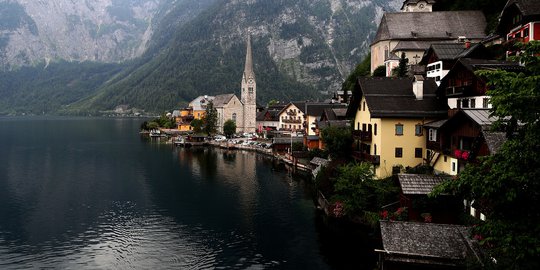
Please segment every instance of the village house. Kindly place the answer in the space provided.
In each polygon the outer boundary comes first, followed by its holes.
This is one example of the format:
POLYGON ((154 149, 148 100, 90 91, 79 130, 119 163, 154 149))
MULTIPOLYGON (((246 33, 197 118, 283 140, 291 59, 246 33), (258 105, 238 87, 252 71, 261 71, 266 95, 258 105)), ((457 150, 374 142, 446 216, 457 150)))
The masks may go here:
POLYGON ((288 104, 275 104, 263 109, 257 114, 256 123, 259 131, 267 136, 269 132, 278 130, 280 126, 280 119, 279 114, 284 108, 288 104))
POLYGON ((492 108, 487 93, 488 88, 486 79, 476 75, 474 71, 483 70, 501 70, 514 71, 518 72, 524 70, 518 63, 495 60, 460 58, 448 73, 441 81, 438 95, 442 98, 447 98, 449 109, 462 108, 492 108))
MULTIPOLYGON (((504 37, 507 42, 511 44, 517 42, 527 43, 527 42, 535 40, 540 40, 540 1, 536 0, 509 0, 502 11, 497 29, 497 32, 504 37)), ((515 51, 509 50, 507 56, 515 54, 515 51)))
POLYGON ((453 66, 454 66, 458 59, 463 58, 490 59, 491 55, 487 50, 485 46, 480 43, 472 44, 469 41, 464 43, 442 43, 432 44, 423 57, 419 64, 426 66, 426 76, 429 78, 435 78, 437 85, 440 85, 441 80, 445 77, 453 66))
POLYGON ((447 104, 436 97, 437 85, 433 79, 425 79, 420 75, 413 78, 359 78, 357 82, 353 96, 347 112, 348 117, 354 118, 353 125, 353 134, 355 142, 353 155, 358 160, 371 162, 375 168, 375 174, 377 178, 384 178, 390 176, 395 172, 399 172, 401 168, 412 167, 422 164, 426 155, 426 142, 423 130, 424 124, 439 119, 444 119, 447 114, 447 104))
POLYGON ((486 37, 485 30, 487 24, 484 16, 481 11, 432 11, 432 7, 435 1, 416 1, 406 0, 403 4, 401 12, 385 13, 382 18, 376 35, 371 45, 371 72, 381 65, 386 65, 386 75, 391 75, 391 70, 398 65, 401 54, 405 53, 405 58, 409 59, 409 64, 414 65, 419 63, 426 50, 434 43, 452 43, 470 41, 468 42, 478 43, 486 37))

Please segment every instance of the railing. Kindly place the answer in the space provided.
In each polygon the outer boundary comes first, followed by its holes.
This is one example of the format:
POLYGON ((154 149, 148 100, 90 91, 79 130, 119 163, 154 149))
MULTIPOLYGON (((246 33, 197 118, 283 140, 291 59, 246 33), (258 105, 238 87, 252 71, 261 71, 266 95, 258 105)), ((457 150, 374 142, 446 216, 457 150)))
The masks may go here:
POLYGON ((294 116, 298 115, 297 114, 295 111, 289 110, 288 112, 287 110, 287 115, 294 116))
POLYGON ((428 141, 426 145, 427 149, 434 150, 440 152, 441 152, 443 148, 442 147, 440 143, 435 141, 428 141))
POLYGON ((451 96, 460 95, 464 93, 464 92, 468 90, 472 87, 472 83, 468 82, 466 82, 466 84, 458 86, 450 86, 446 88, 446 92, 447 96, 451 96))
POLYGON ((302 120, 298 119, 283 119, 282 121, 285 123, 295 123, 297 124, 302 123, 302 120))
POLYGON ((352 153, 353 157, 361 161, 364 161, 372 163, 374 165, 379 165, 380 163, 380 156, 378 155, 370 155, 370 154, 356 151, 352 153))
POLYGON ((353 130, 352 134, 353 134, 354 139, 358 139, 362 141, 370 141, 372 140, 372 136, 371 132, 364 131, 358 130, 353 130))

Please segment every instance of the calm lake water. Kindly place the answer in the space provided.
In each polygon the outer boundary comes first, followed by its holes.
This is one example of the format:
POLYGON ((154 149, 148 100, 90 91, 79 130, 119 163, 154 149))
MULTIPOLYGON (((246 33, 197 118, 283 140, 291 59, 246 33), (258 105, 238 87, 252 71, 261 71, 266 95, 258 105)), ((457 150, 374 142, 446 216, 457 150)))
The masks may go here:
POLYGON ((28 118, 0 118, 0 269, 55 268, 66 269, 373 269, 373 258, 361 236, 333 232, 325 227, 314 206, 308 182, 284 169, 275 168, 270 158, 253 153, 206 148, 182 149, 142 139, 137 133, 142 119, 28 118))

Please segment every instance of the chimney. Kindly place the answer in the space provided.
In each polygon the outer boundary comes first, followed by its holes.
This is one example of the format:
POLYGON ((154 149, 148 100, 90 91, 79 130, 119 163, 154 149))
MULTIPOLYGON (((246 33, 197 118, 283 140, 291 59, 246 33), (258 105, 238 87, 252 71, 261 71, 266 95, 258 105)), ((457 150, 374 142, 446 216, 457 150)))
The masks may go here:
POLYGON ((423 100, 424 86, 424 77, 421 75, 416 75, 414 76, 413 85, 413 91, 415 96, 417 100, 423 100))

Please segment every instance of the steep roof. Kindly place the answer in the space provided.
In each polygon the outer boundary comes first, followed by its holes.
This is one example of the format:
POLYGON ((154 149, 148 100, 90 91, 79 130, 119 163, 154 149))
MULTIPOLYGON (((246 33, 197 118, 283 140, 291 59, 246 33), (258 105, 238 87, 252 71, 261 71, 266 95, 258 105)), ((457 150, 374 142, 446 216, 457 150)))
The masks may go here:
POLYGON ((505 13, 503 12, 509 7, 515 4, 524 16, 536 15, 540 15, 540 1, 536 0, 509 0, 505 6, 501 15, 505 13))
POLYGON ((430 175, 420 174, 399 174, 398 178, 403 194, 410 195, 424 195, 428 194, 432 192, 434 187, 448 180, 448 178, 441 176, 430 175))
POLYGON ((247 40, 246 56, 245 63, 245 67, 243 75, 245 79, 250 78, 255 78, 255 75, 253 69, 253 61, 252 54, 251 41, 251 37, 249 34, 247 40))
MULTIPOLYGON (((424 88, 423 99, 417 100, 412 88, 413 84, 413 78, 367 77, 363 77, 358 80, 360 95, 365 96, 371 117, 380 118, 403 117, 403 118, 444 117, 447 115, 447 104, 442 100, 437 99, 436 95, 437 85, 432 78, 427 79, 423 82, 424 88)), ((358 104, 361 100, 356 101, 358 104)))
POLYGON ((214 96, 210 96, 204 95, 206 96, 200 96, 196 98, 192 101, 190 102, 190 106, 191 106, 193 110, 198 111, 204 110, 206 109, 206 105, 211 101, 213 101, 215 97, 214 96))
POLYGON ((445 224, 387 221, 380 221, 381 234, 383 245, 383 255, 385 260, 409 263, 414 263, 435 265, 464 266, 467 258, 472 258, 480 263, 477 246, 473 241, 469 239, 470 229, 464 226, 445 224))
POLYGON ((484 129, 483 134, 484 137, 489 150, 489 151, 492 155, 497 153, 500 148, 504 143, 507 140, 506 135, 504 132, 499 132, 485 131, 484 129))
POLYGON ((236 96, 233 94, 221 94, 223 95, 219 95, 215 96, 214 101, 213 99, 213 104, 215 108, 219 108, 223 107, 228 104, 231 99, 236 96))
POLYGON ((480 39, 486 37, 485 30, 487 24, 484 14, 480 11, 442 11, 438 12, 407 12, 385 13, 380 24, 375 38, 373 44, 383 40, 449 40, 458 38, 460 36, 464 36, 470 39, 480 39))

